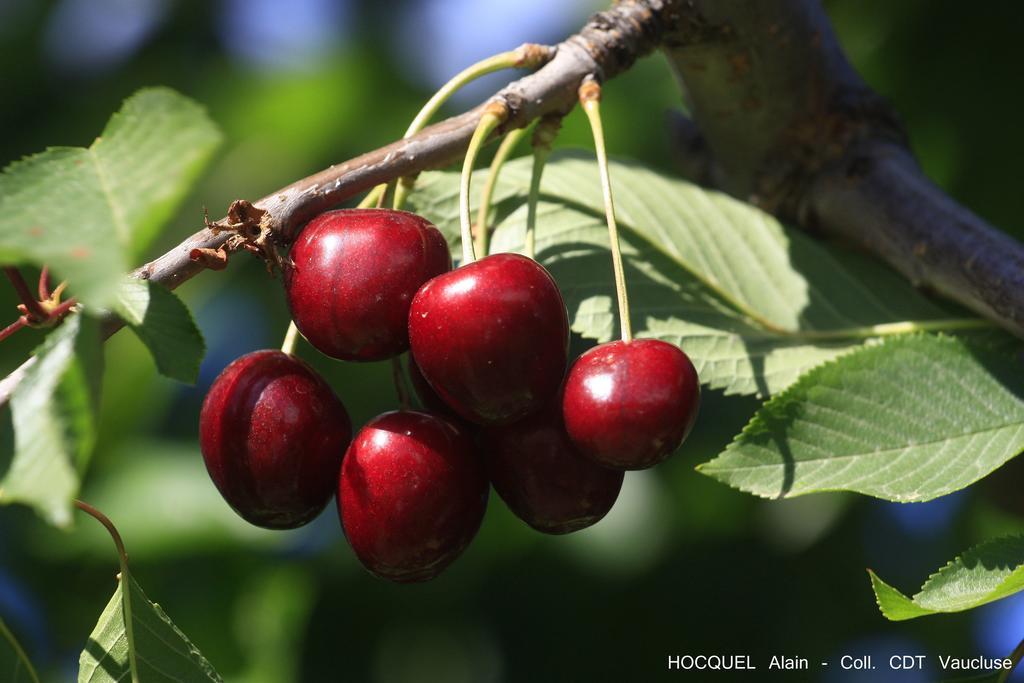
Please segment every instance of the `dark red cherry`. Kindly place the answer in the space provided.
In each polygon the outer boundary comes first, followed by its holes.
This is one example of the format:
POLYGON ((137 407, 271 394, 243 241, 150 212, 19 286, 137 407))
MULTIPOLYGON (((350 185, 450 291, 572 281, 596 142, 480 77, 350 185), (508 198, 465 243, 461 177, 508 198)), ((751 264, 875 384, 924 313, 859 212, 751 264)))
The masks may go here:
POLYGON ((466 548, 479 529, 485 511, 489 488, 482 462, 474 451, 472 440, 454 424, 438 416, 422 412, 402 411, 385 413, 370 421, 355 437, 345 456, 338 485, 339 514, 346 536, 361 563, 373 574, 397 582, 423 581, 435 577, 466 548))
POLYGON ((301 360, 276 350, 265 350, 248 354, 235 360, 217 377, 206 396, 200 415, 200 445, 207 469, 214 483, 230 506, 251 524, 273 529, 295 528, 309 522, 322 510, 333 495, 342 457, 351 439, 351 424, 345 408, 322 378, 301 360))
POLYGON ((689 432, 697 416, 700 400, 699 380, 695 369, 687 355, 676 346, 659 340, 639 339, 628 342, 618 341, 596 346, 580 356, 569 371, 563 394, 563 415, 567 432, 581 453, 606 466, 630 470, 647 468, 665 459, 679 447, 689 432))
POLYGON ((515 254, 498 254, 487 257, 432 279, 417 292, 410 310, 409 331, 412 354, 424 377, 442 400, 464 419, 481 424, 510 423, 540 409, 556 395, 564 375, 568 351, 568 324, 565 306, 554 280, 543 267, 531 259, 515 254))
POLYGON ((480 444, 492 485, 511 510, 521 519, 538 531, 551 534, 565 534, 593 525, 605 516, 617 499, 624 477, 623 471, 605 468, 579 454, 565 432, 560 404, 556 401, 547 408, 510 425, 484 427, 480 434, 480 444))
POLYGON ((397 355, 408 349, 408 315, 410 303, 417 290, 428 280, 451 269, 451 260, 446 242, 439 230, 423 218, 407 212, 382 209, 354 209, 325 212, 311 221, 299 235, 289 253, 295 267, 289 271, 286 288, 292 317, 305 338, 320 351, 335 358, 352 361, 382 360, 397 355))
POLYGON ((447 418, 455 418, 461 420, 458 416, 436 393, 423 376, 411 354, 408 360, 408 373, 413 388, 422 405, 427 411, 439 414, 447 418))

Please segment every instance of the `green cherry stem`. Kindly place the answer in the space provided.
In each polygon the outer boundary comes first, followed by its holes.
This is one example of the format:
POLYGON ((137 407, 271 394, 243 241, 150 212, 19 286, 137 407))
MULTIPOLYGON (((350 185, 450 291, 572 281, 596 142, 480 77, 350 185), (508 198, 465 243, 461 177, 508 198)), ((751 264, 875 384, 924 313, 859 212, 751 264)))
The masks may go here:
POLYGON ((122 602, 122 608, 125 624, 125 632, 128 644, 129 667, 132 683, 139 683, 138 676, 138 668, 135 655, 135 644, 132 615, 130 578, 128 566, 128 556, 122 539, 116 527, 108 517, 96 508, 80 500, 75 500, 74 505, 80 510, 91 516, 103 525, 110 535, 115 545, 119 559, 122 602))
POLYGON ((561 116, 545 116, 536 126, 532 137, 533 161, 528 198, 526 231, 524 246, 525 255, 532 259, 535 257, 535 232, 537 212, 541 183, 544 168, 551 151, 554 140, 561 125, 561 116))
POLYGON ((382 200, 387 188, 387 184, 382 184, 377 186, 376 186, 363 198, 357 206, 360 209, 364 209, 373 207, 379 204, 382 200))
MULTIPOLYGON (((497 71, 512 68, 520 68, 535 69, 549 61, 556 54, 553 47, 538 44, 526 43, 511 51, 502 52, 475 63, 454 76, 435 93, 420 110, 407 129, 403 138, 411 137, 424 128, 430 120, 450 97, 462 87, 481 77, 497 71)), ((404 188, 400 182, 395 190, 394 208, 401 208, 411 187, 411 182, 404 188)))
POLYGON ((469 83, 483 76, 499 70, 510 68, 537 68, 551 59, 554 55, 554 49, 548 46, 526 43, 513 50, 497 54, 480 61, 463 70, 451 79, 434 94, 423 107, 409 126, 404 136, 407 138, 419 132, 447 100, 458 90, 469 83))
POLYGON ((472 224, 470 214, 470 187, 473 168, 480 149, 489 136, 508 116, 508 110, 501 101, 493 101, 487 105, 468 145, 461 175, 459 200, 460 204, 460 217, 463 258, 462 265, 467 265, 476 260, 473 245, 472 224))
POLYGON ((629 305, 622 258, 616 222, 611 184, 599 105, 601 94, 601 85, 590 76, 581 85, 578 92, 580 102, 591 126, 602 186, 618 303, 622 341, 628 342, 632 340, 629 305))
POLYGON ((489 247, 488 213, 489 214, 493 195, 502 166, 525 133, 525 129, 513 129, 503 139, 493 158, 483 190, 475 226, 475 252, 486 257, 489 247))
POLYGON ((300 336, 299 331, 293 319, 289 324, 284 340, 281 347, 281 351, 287 355, 291 356, 294 355, 298 340, 300 336))
MULTIPOLYGON (((28 656, 15 636, 7 627, 2 618, 0 618, 0 634, 8 643, 13 650, 21 665, 25 667, 25 671, 29 679, 33 683, 40 683, 40 679, 28 656)), ((15 674, 19 673, 17 664, 15 667, 15 674)))

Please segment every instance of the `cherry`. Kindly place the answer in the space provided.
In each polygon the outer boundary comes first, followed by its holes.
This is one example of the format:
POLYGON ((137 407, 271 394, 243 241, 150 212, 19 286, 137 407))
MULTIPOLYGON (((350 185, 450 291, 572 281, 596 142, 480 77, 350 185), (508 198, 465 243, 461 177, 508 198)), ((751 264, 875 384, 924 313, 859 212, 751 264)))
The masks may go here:
POLYGON ((314 370, 300 360, 276 350, 264 350, 248 354, 235 360, 217 377, 205 399, 200 414, 200 446, 207 469, 214 483, 230 506, 242 517, 254 525, 275 529, 295 528, 311 521, 330 500, 345 450, 351 438, 351 424, 346 410, 327 384, 314 370))
POLYGON ((521 519, 538 531, 551 534, 565 534, 593 525, 605 516, 617 499, 624 477, 624 472, 603 467, 580 455, 565 432, 560 406, 557 401, 547 408, 511 425, 483 427, 480 436, 481 450, 485 455, 488 474, 495 489, 511 510, 521 519))
POLYGON ((436 393, 423 376, 421 371, 415 361, 410 354, 408 365, 408 374, 414 390, 422 405, 426 410, 448 418, 461 419, 436 393))
POLYGON ((580 356, 569 371, 563 394, 563 414, 568 435, 583 454, 606 466, 630 470, 647 468, 665 459, 677 449, 690 431, 699 409, 700 391, 697 373, 688 356, 676 346, 659 340, 637 339, 627 342, 617 341, 596 346, 580 356))
POLYGON ((568 325, 566 309, 556 284, 548 272, 533 260, 517 254, 495 254, 429 280, 417 293, 410 308, 409 333, 412 354, 426 381, 447 404, 464 419, 481 424, 509 423, 539 409, 557 393, 565 372, 568 350, 568 325))
POLYGON ((451 259, 445 239, 437 228, 423 218, 407 212, 382 209, 352 209, 326 212, 311 221, 299 235, 289 253, 295 267, 289 271, 286 286, 291 314, 298 328, 310 343, 325 354, 342 360, 359 361, 380 360, 395 356, 408 349, 408 313, 411 299, 424 282, 451 269, 451 259))
POLYGON ((472 440, 454 424, 435 415, 413 411, 388 412, 371 420, 357 435, 346 453, 338 482, 339 513, 346 536, 361 563, 374 575, 398 582, 424 581, 435 577, 466 548, 480 527, 486 506, 489 488, 482 462, 474 451, 472 440))

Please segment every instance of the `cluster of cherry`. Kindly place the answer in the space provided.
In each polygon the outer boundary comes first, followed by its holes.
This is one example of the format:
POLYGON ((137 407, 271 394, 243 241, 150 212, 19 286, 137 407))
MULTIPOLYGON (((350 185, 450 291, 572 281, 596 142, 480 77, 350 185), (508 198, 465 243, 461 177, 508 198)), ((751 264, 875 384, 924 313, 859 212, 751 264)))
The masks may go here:
POLYGON ((309 223, 293 245, 285 284, 293 321, 306 339, 324 354, 347 362, 392 359, 410 349, 409 375, 425 410, 402 409, 375 417, 354 436, 346 409, 321 376, 291 353, 264 349, 231 362, 210 388, 200 415, 200 443, 208 471, 226 501, 247 521, 268 528, 293 528, 311 521, 336 493, 343 532, 361 563, 373 574, 402 583, 436 576, 466 548, 481 525, 491 484, 513 512, 536 530, 561 535, 599 522, 617 500, 625 470, 648 468, 678 449, 696 419, 700 398, 698 375, 688 357, 677 346, 651 339, 617 341, 593 347, 568 366, 569 329, 565 305, 554 280, 538 262, 517 254, 494 254, 452 270, 448 245, 438 229, 418 215, 384 208, 328 211, 309 223))

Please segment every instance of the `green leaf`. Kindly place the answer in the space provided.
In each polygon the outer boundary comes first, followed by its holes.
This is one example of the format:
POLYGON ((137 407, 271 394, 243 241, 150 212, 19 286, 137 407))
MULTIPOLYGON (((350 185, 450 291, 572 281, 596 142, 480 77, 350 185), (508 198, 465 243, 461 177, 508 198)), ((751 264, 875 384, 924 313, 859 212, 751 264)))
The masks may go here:
POLYGON ((161 374, 183 382, 194 383, 205 351, 205 343, 188 309, 182 301, 170 291, 156 283, 125 277, 121 283, 117 311, 144 344, 148 347, 161 374))
POLYGON ((57 328, 49 334, 35 354, 36 358, 11 397, 12 420, 15 432, 14 455, 8 470, 0 479, 0 503, 22 502, 31 505, 50 522, 59 526, 67 526, 71 520, 71 503, 79 488, 81 473, 90 456, 96 437, 99 386, 102 372, 102 353, 98 321, 73 313, 57 328))
POLYGON ((925 501, 961 489, 983 477, 1024 449, 1024 372, 1012 358, 958 338, 930 335, 904 335, 865 347, 806 373, 795 385, 765 403, 732 444, 714 460, 698 467, 701 472, 742 490, 764 497, 779 498, 823 491, 848 490, 899 502, 925 501))
MULTIPOLYGON (((872 261, 832 249, 781 224, 770 215, 726 195, 666 177, 637 164, 618 161, 611 168, 634 326, 637 336, 657 337, 685 347, 705 383, 730 393, 774 394, 792 383, 807 369, 861 346, 865 339, 880 335, 872 326, 901 321, 929 321, 939 328, 952 314, 924 298, 899 276, 872 261)), ((589 153, 554 154, 544 173, 538 213, 537 257, 559 281, 575 332, 597 341, 611 340, 617 328, 612 271, 596 164, 589 153)), ((492 252, 522 250, 531 159, 519 158, 504 166, 494 197, 492 252)), ((455 247, 458 241, 458 173, 426 173, 421 176, 409 201, 415 210, 436 223, 455 247)), ((474 188, 482 187, 484 170, 476 175, 474 188)))
POLYGON ((2 619, 0 617, 0 679, 8 683, 41 683, 38 675, 21 645, 2 619))
POLYGON ((145 683, 152 681, 174 681, 184 683, 206 683, 223 681, 219 675, 201 653, 175 625, 159 605, 150 601, 132 575, 128 573, 127 577, 122 576, 117 589, 101 615, 80 657, 78 683, 112 683, 120 681, 135 680, 145 683), (125 582, 129 588, 125 594, 125 582))
POLYGON ((933 614, 965 611, 1006 597, 1024 589, 1024 536, 1009 536, 984 542, 951 561, 928 579, 920 591, 910 599, 868 570, 879 607, 884 616, 893 621, 900 621, 933 614))
POLYGON ((220 140, 220 134, 199 105, 167 88, 143 89, 128 99, 89 148, 57 147, 9 165, 0 176, 0 262, 48 264, 60 277, 69 280, 72 293, 96 310, 114 305, 118 281, 167 220, 220 140))

